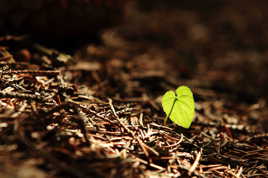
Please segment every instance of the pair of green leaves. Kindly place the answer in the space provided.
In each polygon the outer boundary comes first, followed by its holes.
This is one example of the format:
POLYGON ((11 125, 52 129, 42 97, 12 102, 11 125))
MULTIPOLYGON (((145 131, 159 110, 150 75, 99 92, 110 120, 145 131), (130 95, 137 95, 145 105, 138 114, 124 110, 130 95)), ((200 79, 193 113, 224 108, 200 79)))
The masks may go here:
POLYGON ((185 128, 189 128, 193 120, 195 113, 194 101, 193 94, 190 89, 186 86, 181 86, 177 88, 175 92, 170 90, 165 93, 162 98, 162 105, 163 109, 167 116, 166 117, 164 121, 164 124, 166 124, 168 118, 169 118, 176 124, 180 126, 185 128))

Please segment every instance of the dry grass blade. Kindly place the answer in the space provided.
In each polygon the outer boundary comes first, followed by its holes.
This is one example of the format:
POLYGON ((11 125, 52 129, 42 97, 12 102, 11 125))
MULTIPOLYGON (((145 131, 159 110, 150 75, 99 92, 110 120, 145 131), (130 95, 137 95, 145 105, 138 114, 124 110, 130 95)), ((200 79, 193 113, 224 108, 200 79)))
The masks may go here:
POLYGON ((193 171, 194 172, 198 165, 201 158, 202 152, 203 150, 202 149, 197 153, 196 158, 193 164, 188 171, 188 174, 189 176, 192 175, 193 171))
POLYGON ((135 136, 134 132, 127 128, 123 122, 121 122, 121 121, 117 114, 116 113, 116 112, 112 103, 112 99, 109 98, 108 101, 109 99, 109 104, 117 120, 124 129, 136 140, 137 140, 144 153, 147 157, 149 157, 149 153, 148 151, 152 152, 153 153, 158 156, 160 154, 157 151, 152 148, 148 146, 144 143, 143 142, 139 137, 135 136))

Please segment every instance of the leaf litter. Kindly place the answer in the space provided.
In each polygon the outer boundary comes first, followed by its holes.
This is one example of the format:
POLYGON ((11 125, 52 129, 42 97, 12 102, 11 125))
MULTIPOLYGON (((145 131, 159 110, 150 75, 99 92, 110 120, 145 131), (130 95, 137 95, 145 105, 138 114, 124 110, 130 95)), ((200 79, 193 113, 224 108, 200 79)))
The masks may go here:
MULTIPOLYGON (((211 63, 202 61, 203 54, 197 49, 192 49, 191 44, 212 45, 204 26, 199 24, 198 29, 203 32, 195 37, 188 44, 185 35, 173 41, 178 47, 174 51, 155 45, 158 40, 162 43, 166 39, 158 39, 154 41, 131 40, 129 26, 121 27, 125 33, 122 37, 116 35, 116 30, 103 33, 103 45, 89 45, 72 55, 50 49, 38 44, 26 42, 24 37, 16 36, 0 37, 4 45, 0 48, 1 86, 0 97, 0 170, 3 177, 73 177, 235 177, 266 177, 268 173, 268 165, 267 104, 264 96, 253 102, 244 101, 241 96, 249 96, 233 85, 234 81, 244 82, 240 75, 241 71, 249 76, 250 82, 254 82, 255 74, 247 71, 263 69, 261 64, 251 65, 244 70, 237 61, 242 60, 244 51, 240 49, 235 52, 231 50, 227 54, 222 52, 232 45, 220 40, 220 46, 212 56, 215 60, 213 69, 210 68, 211 63), (196 116, 190 129, 184 129, 170 122, 165 126, 163 122, 165 115, 161 108, 161 96, 164 92, 183 84, 190 86, 195 96, 196 116), (187 63, 187 58, 195 59, 186 51, 189 50, 201 58, 196 67, 187 63), (181 66, 172 75, 175 66, 181 66), (227 58, 227 64, 223 62, 222 58, 227 58), (186 53, 176 51, 182 48, 186 53), (227 75, 232 71, 236 75, 227 75)), ((187 29, 200 23, 195 15, 188 13, 180 12, 181 21, 187 29)), ((220 18, 212 25, 216 30, 225 19, 235 24, 231 19, 238 14, 232 14, 220 18)), ((150 33, 134 34, 134 38, 140 35, 150 35, 151 25, 158 25, 148 23, 146 27, 150 33)), ((227 12, 238 12, 223 8, 223 14, 227 12)), ((252 51, 247 52, 253 56, 261 58, 252 51)), ((244 90, 252 91, 252 86, 247 86, 244 90)), ((169 18, 171 24, 176 23, 175 19, 169 18)), ((244 33, 242 26, 235 26, 244 33)), ((146 17, 141 23, 146 25, 146 17)), ((156 31, 158 36, 163 31, 156 31)), ((197 33, 193 28, 191 33, 197 33)), ((237 39, 245 43, 244 39, 237 39)), ((214 19, 212 15, 209 21, 214 19)))
MULTIPOLYGON (((225 97, 217 98, 217 92, 210 92, 211 98, 206 100, 208 91, 202 88, 195 88, 197 98, 196 107, 196 117, 190 129, 183 129, 169 122, 167 126, 163 125, 164 114, 160 106, 160 101, 157 95, 148 93, 148 88, 143 88, 144 83, 154 78, 162 88, 167 88, 171 85, 165 80, 166 76, 148 72, 138 78, 129 71, 129 75, 124 71, 133 61, 117 61, 121 63, 109 68, 103 67, 107 61, 99 61, 99 68, 93 68, 72 69, 67 63, 53 69, 53 62, 44 63, 40 61, 35 64, 19 61, 13 56, 14 62, 2 62, 0 102, 1 110, 1 122, 0 126, 1 138, 1 168, 4 175, 8 177, 15 176, 19 177, 22 169, 35 176, 70 177, 115 177, 119 176, 124 177, 148 176, 165 177, 191 176, 202 177, 259 177, 267 175, 268 136, 259 130, 260 125, 254 124, 266 107, 264 100, 252 105, 233 103, 225 97), (116 70, 119 75, 113 75, 116 70)), ((49 60, 58 60, 50 55, 33 51, 32 56, 37 55, 41 58, 45 57, 49 60)), ((8 48, 2 48, 4 56, 1 58, 9 58, 8 48)), ((79 59, 72 59, 79 63, 79 59)))

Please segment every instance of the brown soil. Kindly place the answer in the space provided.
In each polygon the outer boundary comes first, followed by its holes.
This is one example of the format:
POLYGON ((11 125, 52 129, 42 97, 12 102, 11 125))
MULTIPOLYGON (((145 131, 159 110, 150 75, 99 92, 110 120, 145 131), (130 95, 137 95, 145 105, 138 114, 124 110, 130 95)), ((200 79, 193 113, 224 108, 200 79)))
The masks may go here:
POLYGON ((168 2, 147 0, 129 4, 125 13, 125 22, 102 33, 98 43, 90 42, 72 49, 59 46, 58 50, 53 49, 49 43, 41 44, 27 36, 0 36, 0 65, 1 69, 0 96, 0 177, 8 178, 53 177, 180 177, 268 177, 268 119, 267 92, 268 38, 266 0, 255 3, 249 1, 209 1, 199 4, 194 1, 168 2), (183 129, 169 121, 167 125, 162 125, 165 115, 161 107, 161 97, 167 90, 174 89, 181 85, 187 85, 193 90, 196 104, 196 116, 189 130, 183 129))

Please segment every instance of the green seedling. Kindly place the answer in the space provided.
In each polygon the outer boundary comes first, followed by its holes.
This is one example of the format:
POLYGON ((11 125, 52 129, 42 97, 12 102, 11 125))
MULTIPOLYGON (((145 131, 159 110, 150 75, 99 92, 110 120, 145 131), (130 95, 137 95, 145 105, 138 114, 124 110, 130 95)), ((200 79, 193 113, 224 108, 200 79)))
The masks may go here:
POLYGON ((162 98, 162 105, 163 109, 166 114, 166 116, 164 120, 164 124, 165 126, 168 118, 169 118, 176 124, 180 126, 185 128, 189 128, 193 120, 195 113, 194 101, 193 94, 190 89, 186 86, 181 86, 177 88, 175 92, 170 90, 165 93, 162 98))

